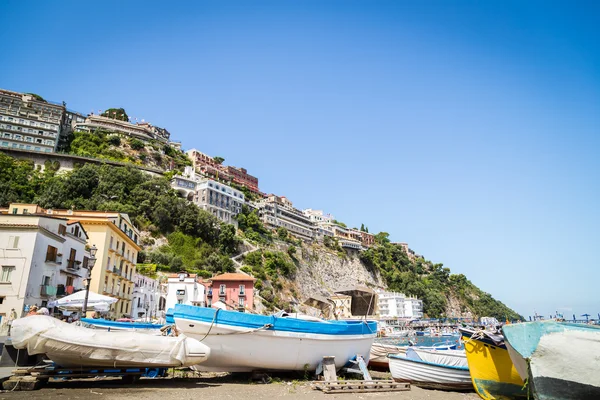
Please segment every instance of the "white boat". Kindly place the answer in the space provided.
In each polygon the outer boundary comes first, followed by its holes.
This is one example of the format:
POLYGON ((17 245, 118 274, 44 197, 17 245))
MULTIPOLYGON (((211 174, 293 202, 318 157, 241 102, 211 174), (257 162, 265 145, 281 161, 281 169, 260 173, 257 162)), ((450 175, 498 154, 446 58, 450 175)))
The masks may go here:
POLYGON ((285 314, 266 316, 223 310, 177 304, 174 309, 168 311, 168 319, 173 318, 178 330, 189 336, 197 339, 211 348, 211 358, 196 368, 203 371, 244 372, 259 370, 279 370, 314 371, 324 356, 334 356, 336 368, 341 368, 359 353, 368 361, 369 351, 377 333, 377 322, 371 321, 322 320, 291 318, 285 314))
POLYGON ((600 375, 598 371, 598 361, 600 357, 600 327, 591 325, 562 322, 553 320, 504 325, 502 329, 509 355, 520 377, 528 382, 528 389, 535 399, 539 400, 562 399, 600 399, 600 375))
POLYGON ((165 325, 139 322, 130 322, 112 321, 103 319, 83 318, 79 321, 90 326, 91 326, 95 329, 113 332, 123 331, 138 332, 157 335, 161 335, 165 325))
POLYGON ((391 354, 388 356, 390 369, 393 379, 402 382, 409 382, 417 386, 434 389, 455 390, 472 390, 473 388, 468 366, 463 366, 462 363, 466 363, 466 358, 465 354, 449 353, 443 351, 435 352, 424 352, 419 355, 419 351, 412 348, 408 348, 406 354, 391 354))
POLYGON ((45 354, 58 365, 65 367, 87 366, 92 367, 179 367, 190 366, 204 362, 210 357, 210 348, 194 339, 181 335, 177 337, 157 336, 134 332, 109 332, 87 328, 63 322, 48 316, 36 315, 13 320, 11 330, 12 343, 16 349, 26 349, 30 355, 45 354))
POLYGON ((369 366, 375 368, 387 370, 389 366, 388 354, 405 354, 406 350, 409 346, 398 346, 379 343, 373 343, 370 350, 369 362, 369 366))

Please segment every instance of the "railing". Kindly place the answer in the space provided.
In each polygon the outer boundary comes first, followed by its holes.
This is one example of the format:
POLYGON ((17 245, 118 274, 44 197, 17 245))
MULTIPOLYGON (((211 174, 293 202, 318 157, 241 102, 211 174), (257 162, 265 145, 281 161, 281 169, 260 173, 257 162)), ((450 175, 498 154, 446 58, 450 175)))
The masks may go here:
POLYGON ((68 295, 69 293, 69 295, 74 293, 74 286, 66 286, 65 290, 68 295))

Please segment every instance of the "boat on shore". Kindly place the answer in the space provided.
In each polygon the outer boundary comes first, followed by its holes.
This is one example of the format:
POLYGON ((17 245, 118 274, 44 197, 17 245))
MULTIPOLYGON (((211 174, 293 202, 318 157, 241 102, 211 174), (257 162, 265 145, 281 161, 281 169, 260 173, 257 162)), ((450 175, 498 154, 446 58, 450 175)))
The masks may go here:
POLYGON ((519 374, 523 380, 527 380, 529 389, 535 399, 541 400, 560 399, 600 399, 600 375, 598 371, 598 358, 600 354, 600 327, 592 325, 572 323, 552 320, 505 325, 502 329, 510 356, 519 374))
POLYGON ((502 335, 480 330, 458 328, 461 332, 474 389, 480 397, 487 400, 500 399, 510 399, 527 398, 527 391, 524 387, 524 383, 511 360, 502 335))
POLYGON ((136 322, 112 321, 103 319, 87 318, 83 318, 79 321, 92 326, 96 329, 108 331, 130 331, 154 334, 160 335, 162 328, 166 325, 159 324, 136 322))
POLYGON ((211 351, 209 347, 192 338, 181 335, 176 337, 151 335, 135 332, 110 332, 82 327, 66 323, 49 316, 35 315, 13 320, 11 328, 12 345, 18 349, 26 349, 29 355, 45 354, 58 365, 64 367, 112 367, 116 368, 139 367, 183 367, 195 365, 204 362, 209 358, 211 351))
POLYGON ((473 386, 464 352, 462 351, 425 351, 410 347, 405 354, 388 354, 389 365, 392 377, 395 381, 404 382, 408 382, 417 386, 434 389, 449 390, 472 390, 473 386))
POLYGON ((389 363, 388 354, 405 354, 408 346, 397 346, 388 344, 378 343, 373 343, 370 350, 369 363, 369 367, 376 369, 385 371, 389 370, 389 363))
POLYGON ((377 333, 377 325, 375 321, 355 320, 326 320, 295 318, 283 313, 278 315, 264 316, 212 308, 205 308, 178 304, 168 312, 174 320, 178 330, 186 335, 197 339, 211 348, 211 358, 197 368, 203 371, 236 372, 248 372, 258 370, 279 370, 314 371, 324 356, 334 356, 336 368, 341 368, 358 354, 362 355, 368 363, 369 351, 377 333))

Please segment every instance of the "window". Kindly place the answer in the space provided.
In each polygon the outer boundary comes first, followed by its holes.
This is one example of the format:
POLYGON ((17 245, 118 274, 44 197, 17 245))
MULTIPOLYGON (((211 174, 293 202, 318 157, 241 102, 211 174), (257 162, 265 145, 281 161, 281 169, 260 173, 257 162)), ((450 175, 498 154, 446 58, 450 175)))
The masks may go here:
POLYGON ((73 286, 74 281, 73 277, 69 276, 66 279, 66 286, 73 286))
POLYGON ((50 261, 51 262, 56 262, 57 254, 57 248, 49 245, 47 249, 46 260, 46 262, 50 261))
POLYGON ((73 268, 75 267, 76 249, 71 249, 70 252, 70 256, 69 256, 67 268, 73 268))
POLYGON ((13 208, 12 213, 13 214, 17 214, 18 212, 18 208, 13 208))
POLYGON ((239 307, 244 307, 244 298, 239 298, 239 307))
POLYGON ((11 277, 12 271, 16 268, 13 266, 2 266, 2 270, 0 276, 0 282, 9 282, 11 281, 11 277))
POLYGON ((19 240, 19 236, 9 236, 8 248, 10 249, 14 249, 18 248, 19 240))
POLYGON ((219 295, 225 295, 225 290, 226 286, 225 284, 221 284, 220 287, 219 291, 219 295))
POLYGON ((49 286, 51 283, 51 277, 47 276, 43 276, 42 281, 42 285, 45 286, 49 286))
POLYGON ((4 296, 0 296, 0 304, 3 304, 3 302, 5 298, 4 296))
POLYGON ((239 292, 240 295, 245 294, 245 285, 240 285, 239 288, 240 291, 239 292))

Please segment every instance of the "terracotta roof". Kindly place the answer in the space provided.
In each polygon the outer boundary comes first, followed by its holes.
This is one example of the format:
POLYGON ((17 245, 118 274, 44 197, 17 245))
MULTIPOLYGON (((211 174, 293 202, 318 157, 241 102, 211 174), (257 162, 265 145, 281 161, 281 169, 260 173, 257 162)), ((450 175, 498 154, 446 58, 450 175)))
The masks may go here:
POLYGON ((210 279, 212 281, 256 281, 256 279, 248 275, 240 273, 227 273, 215 276, 210 279))

